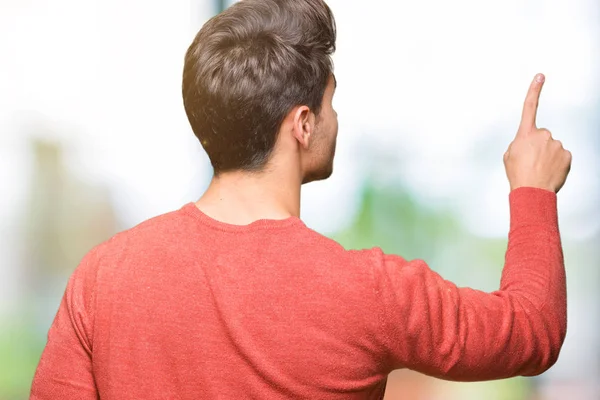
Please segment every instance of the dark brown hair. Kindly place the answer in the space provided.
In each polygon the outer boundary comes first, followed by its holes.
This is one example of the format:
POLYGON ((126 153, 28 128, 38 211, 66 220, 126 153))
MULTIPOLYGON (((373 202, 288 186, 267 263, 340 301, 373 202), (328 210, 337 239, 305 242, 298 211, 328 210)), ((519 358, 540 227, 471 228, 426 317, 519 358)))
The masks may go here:
POLYGON ((199 32, 186 53, 182 87, 184 106, 193 131, 202 144, 210 159, 216 174, 234 170, 259 171, 265 166, 274 147, 279 129, 285 117, 295 106, 306 105, 318 116, 332 67, 331 56, 335 50, 336 30, 333 14, 323 0, 242 0, 208 21, 199 32))

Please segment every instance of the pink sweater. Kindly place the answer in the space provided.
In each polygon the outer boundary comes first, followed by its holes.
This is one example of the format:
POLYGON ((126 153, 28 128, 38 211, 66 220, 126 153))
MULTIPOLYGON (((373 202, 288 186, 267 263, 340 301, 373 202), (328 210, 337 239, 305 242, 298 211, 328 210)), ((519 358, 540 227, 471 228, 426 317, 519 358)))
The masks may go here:
POLYGON ((31 399, 93 399, 112 400, 135 399, 382 399, 388 374, 394 369, 407 368, 447 380, 474 381, 541 374, 556 362, 566 331, 566 296, 564 264, 557 221, 556 194, 533 188, 519 188, 509 195, 511 216, 508 246, 500 290, 490 293, 455 286, 430 269, 424 261, 383 254, 380 249, 347 251, 335 242, 307 228, 300 219, 261 220, 246 226, 229 225, 208 218, 191 203, 176 211, 152 219, 118 235, 90 251, 70 279, 34 379, 31 399))

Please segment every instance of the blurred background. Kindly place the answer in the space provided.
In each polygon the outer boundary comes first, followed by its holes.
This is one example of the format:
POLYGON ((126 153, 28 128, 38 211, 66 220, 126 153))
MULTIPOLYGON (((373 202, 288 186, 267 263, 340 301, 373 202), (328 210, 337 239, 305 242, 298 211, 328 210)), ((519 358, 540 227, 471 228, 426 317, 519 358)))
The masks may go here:
MULTIPOLYGON (((334 102, 341 119, 335 173, 330 180, 305 186, 302 217, 309 226, 341 242, 347 248, 379 247, 407 258, 423 258, 446 278, 464 286, 490 291, 498 289, 508 229, 508 186, 501 157, 515 134, 526 90, 536 72, 544 72, 548 79, 541 100, 538 124, 551 130, 574 155, 571 176, 559 196, 559 214, 567 268, 569 299, 569 331, 559 362, 543 377, 468 384, 448 383, 403 370, 390 375, 386 399, 600 399, 600 271, 600 2, 596 0, 420 0, 329 0, 339 27, 338 51, 334 57, 338 87, 334 102)), ((180 89, 184 53, 204 21, 232 3, 213 0, 148 1, 134 0, 0 0, 0 400, 27 399, 32 377, 69 275, 87 251, 117 232, 198 199, 212 177, 209 161, 189 128, 181 100, 180 89)))

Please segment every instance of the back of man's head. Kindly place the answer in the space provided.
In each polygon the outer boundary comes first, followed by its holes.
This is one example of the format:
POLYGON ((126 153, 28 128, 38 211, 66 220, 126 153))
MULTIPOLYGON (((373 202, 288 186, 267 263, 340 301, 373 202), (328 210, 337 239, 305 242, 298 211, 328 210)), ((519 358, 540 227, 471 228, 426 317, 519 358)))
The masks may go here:
POLYGON ((280 126, 287 114, 297 105, 306 105, 318 116, 326 86, 333 69, 331 56, 335 50, 336 32, 333 14, 323 0, 243 0, 211 19, 204 25, 187 51, 183 77, 183 97, 185 109, 192 128, 209 156, 216 174, 235 170, 260 171, 266 164, 275 145, 280 126))

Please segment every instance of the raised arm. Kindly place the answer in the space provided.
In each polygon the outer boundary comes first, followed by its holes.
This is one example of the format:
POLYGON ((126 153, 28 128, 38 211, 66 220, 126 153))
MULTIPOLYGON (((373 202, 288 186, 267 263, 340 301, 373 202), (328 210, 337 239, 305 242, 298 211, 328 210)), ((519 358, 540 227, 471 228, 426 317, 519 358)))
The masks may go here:
POLYGON ((390 369, 407 368, 444 379, 462 381, 478 381, 540 374, 552 366, 557 359, 566 333, 566 294, 564 264, 556 218, 556 197, 554 193, 532 188, 519 188, 510 194, 511 216, 511 227, 500 291, 487 293, 467 288, 459 288, 454 284, 443 279, 420 260, 407 262, 397 256, 383 256, 383 267, 377 281, 383 311, 382 315, 386 344, 389 351, 390 369))
POLYGON ((454 284, 444 280, 421 260, 408 262, 397 256, 382 256, 379 269, 375 273, 376 292, 380 295, 385 346, 389 351, 390 369, 408 368, 444 379, 464 381, 490 380, 522 375, 527 376, 541 374, 556 362, 566 333, 566 291, 564 262, 558 225, 556 195, 565 182, 571 164, 571 154, 546 130, 536 128, 536 116, 540 93, 545 79, 543 75, 537 75, 528 92, 518 133, 503 158, 511 188, 509 197, 511 217, 508 246, 500 289, 492 294, 466 288, 459 288, 454 284))

